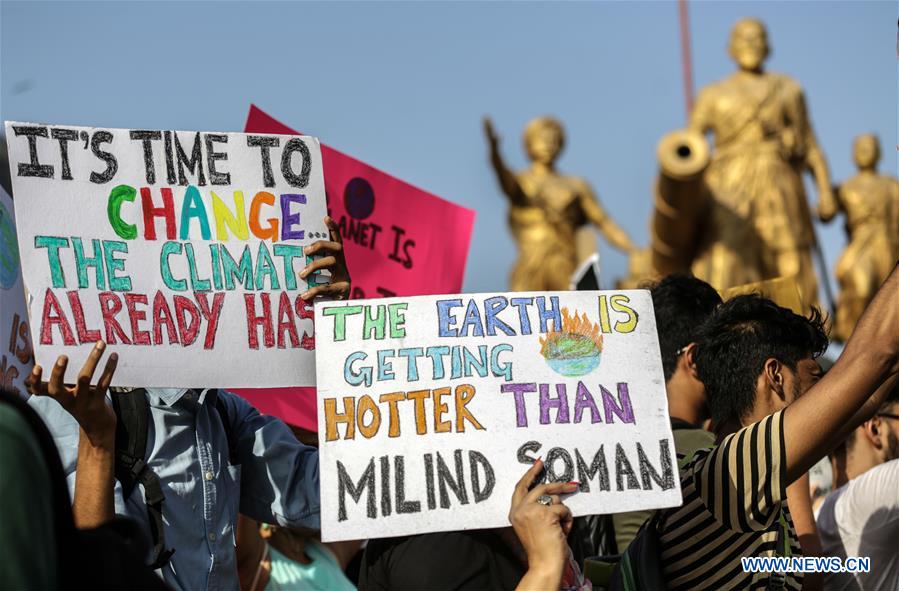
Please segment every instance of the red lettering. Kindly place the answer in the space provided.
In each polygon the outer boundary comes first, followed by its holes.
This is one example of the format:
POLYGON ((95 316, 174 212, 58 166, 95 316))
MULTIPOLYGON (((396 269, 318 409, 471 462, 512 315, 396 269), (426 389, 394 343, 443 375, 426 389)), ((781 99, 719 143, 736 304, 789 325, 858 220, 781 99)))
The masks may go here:
POLYGON ((179 339, 168 303, 161 291, 157 291, 154 297, 153 308, 153 334, 154 344, 158 345, 162 343, 162 330, 163 326, 166 328, 169 344, 175 344, 179 343, 179 339))
POLYGON ((155 217, 161 217, 165 219, 166 227, 166 236, 168 240, 175 240, 176 233, 174 203, 171 188, 161 188, 163 203, 162 207, 154 207, 152 199, 151 192, 149 187, 140 188, 144 226, 145 236, 145 240, 156 240, 155 217))
POLYGON ((64 345, 69 346, 74 346, 77 344, 73 332, 57 299, 49 287, 45 294, 45 298, 42 315, 41 332, 41 344, 52 345, 52 329, 53 325, 58 325, 62 336, 64 345), (55 317, 50 314, 55 312, 55 317))
POLYGON ((207 328, 204 343, 204 349, 213 349, 219 320, 225 297, 225 292, 216 292, 213 297, 212 309, 210 310, 206 297, 208 295, 204 292, 195 292, 195 296, 198 302, 200 308, 200 312, 207 321, 207 328))
POLYGON ((247 318, 248 338, 248 344, 250 348, 255 349, 259 348, 257 328, 260 324, 263 328, 263 333, 264 343, 267 348, 273 347, 275 342, 273 331, 270 298, 268 292, 259 294, 262 304, 262 316, 257 316, 255 308, 255 294, 244 294, 247 318))
POLYGON ((279 303, 277 334, 277 346, 282 349, 285 348, 285 331, 290 338, 291 348, 297 348, 299 341, 294 316, 293 307, 287 292, 281 292, 279 303))
POLYGON ((134 344, 147 345, 151 344, 149 331, 144 330, 140 330, 138 323, 146 319, 146 311, 136 309, 138 304, 147 305, 148 299, 146 295, 135 293, 126 293, 124 296, 129 318, 134 344))
POLYGON ((305 350, 315 350, 314 331, 314 308, 312 304, 304 300, 298 296, 296 300, 296 312, 298 317, 302 319, 309 319, 313 324, 313 329, 308 333, 304 331, 301 341, 301 348, 305 350))
POLYGON ((112 292, 100 292, 99 299, 104 326, 107 344, 117 344, 116 337, 120 338, 123 344, 131 344, 131 341, 115 318, 115 317, 122 309, 122 303, 116 294, 112 292))
POLYGON ((79 341, 82 344, 89 342, 95 342, 101 339, 100 331, 95 329, 89 331, 86 327, 85 317, 82 305, 77 290, 67 292, 67 297, 70 304, 79 341))
POLYGON ((200 312, 196 305, 189 299, 180 295, 174 295, 173 299, 175 307, 175 313, 181 338, 181 344, 185 347, 190 345, 196 340, 201 320, 200 317, 200 312), (190 323, 185 313, 190 315, 190 323))

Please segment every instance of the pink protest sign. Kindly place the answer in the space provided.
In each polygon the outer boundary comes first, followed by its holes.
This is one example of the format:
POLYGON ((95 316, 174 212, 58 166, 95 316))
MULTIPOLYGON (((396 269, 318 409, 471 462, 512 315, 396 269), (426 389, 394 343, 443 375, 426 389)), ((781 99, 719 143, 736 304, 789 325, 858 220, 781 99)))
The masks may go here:
MULTIPOLYGON (((347 261, 353 282, 353 298, 422 295, 457 293, 461 290, 475 212, 420 189, 326 145, 321 145, 322 157, 329 213, 339 226, 345 244, 347 261)), ((290 424, 316 431, 314 388, 237 390, 262 412, 279 416, 290 424)), ((299 134, 252 104, 245 127, 245 132, 258 133, 299 134)))

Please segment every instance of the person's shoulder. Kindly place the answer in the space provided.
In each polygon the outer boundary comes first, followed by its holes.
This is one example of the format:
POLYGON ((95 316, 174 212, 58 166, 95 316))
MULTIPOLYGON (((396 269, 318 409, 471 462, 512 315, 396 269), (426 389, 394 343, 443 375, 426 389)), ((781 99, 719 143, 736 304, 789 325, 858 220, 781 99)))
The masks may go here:
POLYGON ((767 75, 771 81, 779 85, 781 93, 796 95, 801 95, 803 91, 801 84, 794 78, 787 74, 776 72, 768 72, 767 75))
POLYGON ((899 504, 899 459, 895 459, 874 467, 855 478, 845 485, 848 494, 854 497, 860 497, 864 498, 873 495, 885 501, 891 499, 893 504, 899 504))

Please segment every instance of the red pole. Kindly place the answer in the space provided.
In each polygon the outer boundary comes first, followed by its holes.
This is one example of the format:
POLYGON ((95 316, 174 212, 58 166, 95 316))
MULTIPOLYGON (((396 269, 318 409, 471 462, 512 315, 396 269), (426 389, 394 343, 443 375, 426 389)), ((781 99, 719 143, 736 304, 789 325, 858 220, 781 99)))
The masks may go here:
POLYGON ((691 48, 688 13, 686 0, 678 0, 680 29, 681 51, 685 100, 688 120, 692 111, 694 102, 692 69, 691 48))

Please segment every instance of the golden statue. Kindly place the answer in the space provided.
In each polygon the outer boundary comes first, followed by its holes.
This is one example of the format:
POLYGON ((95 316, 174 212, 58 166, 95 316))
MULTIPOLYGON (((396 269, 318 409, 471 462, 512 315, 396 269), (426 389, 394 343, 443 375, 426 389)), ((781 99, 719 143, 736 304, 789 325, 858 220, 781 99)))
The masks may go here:
POLYGON ((584 179, 560 174, 555 170, 555 162, 564 145, 564 132, 560 123, 551 117, 540 117, 529 122, 524 133, 524 147, 532 164, 530 168, 516 173, 508 169, 499 152, 499 140, 488 117, 484 119, 484 128, 490 148, 492 165, 496 172, 503 192, 510 201, 508 223, 518 245, 519 257, 511 273, 510 290, 517 291, 567 290, 578 261, 576 238, 577 231, 588 223, 596 226, 607 241, 616 247, 629 253, 634 251, 635 247, 626 233, 609 217, 584 179))
POLYGON ((818 213, 823 222, 831 221, 839 211, 844 213, 849 243, 836 265, 836 276, 840 289, 836 312, 836 321, 833 332, 836 339, 844 341, 850 336, 859 317, 881 284, 889 274, 899 256, 899 181, 892 177, 878 174, 876 169, 880 156, 880 148, 877 136, 866 134, 857 137, 854 143, 853 158, 860 172, 840 186, 835 198, 821 199, 818 213))
POLYGON ((763 64, 770 51, 765 26, 759 20, 745 19, 737 22, 730 33, 729 52, 739 68, 734 74, 701 90, 690 118, 689 130, 699 134, 713 133, 714 149, 702 178, 708 197, 708 208, 702 227, 705 243, 699 245, 692 266, 693 274, 720 289, 777 277, 795 277, 804 302, 809 305, 817 303, 817 285, 811 250, 816 246, 810 211, 803 185, 802 172, 807 169, 813 173, 822 203, 832 199, 828 167, 813 133, 800 84, 787 76, 764 71, 763 64))

